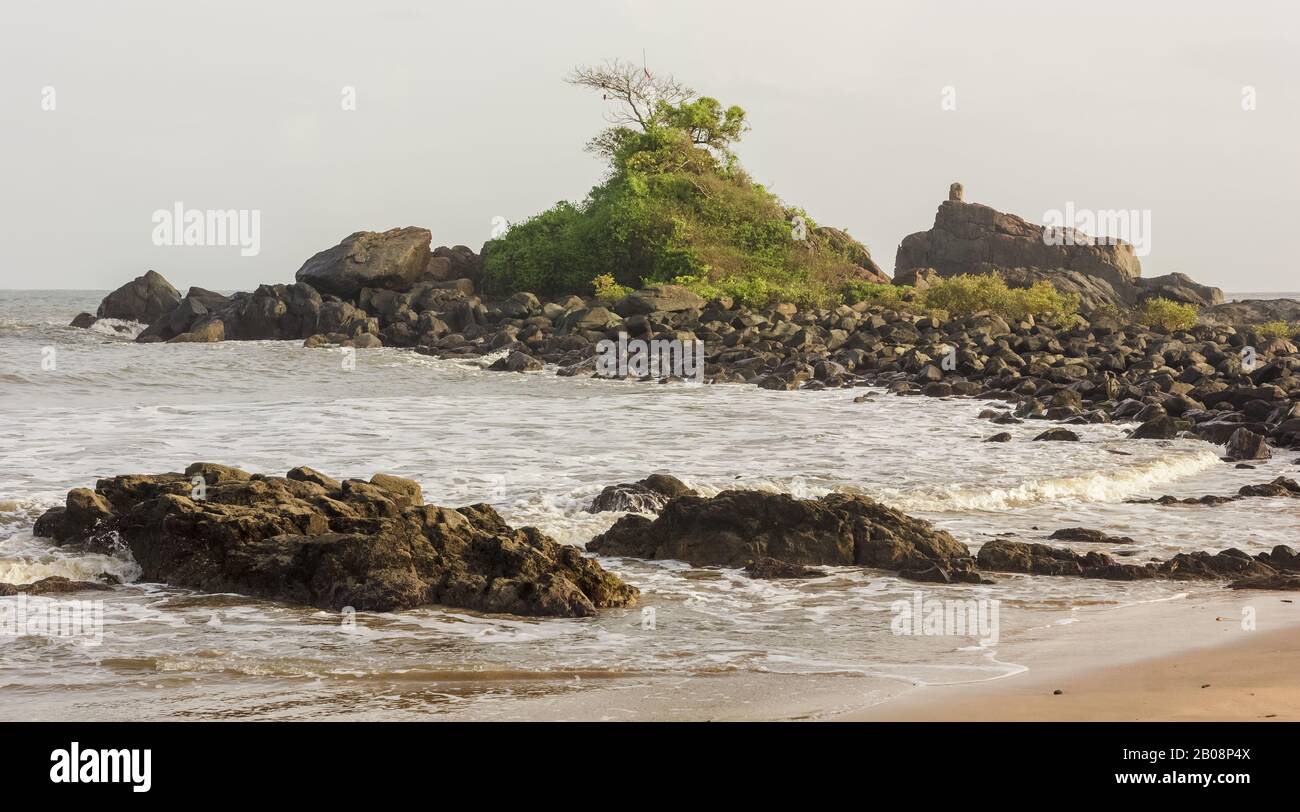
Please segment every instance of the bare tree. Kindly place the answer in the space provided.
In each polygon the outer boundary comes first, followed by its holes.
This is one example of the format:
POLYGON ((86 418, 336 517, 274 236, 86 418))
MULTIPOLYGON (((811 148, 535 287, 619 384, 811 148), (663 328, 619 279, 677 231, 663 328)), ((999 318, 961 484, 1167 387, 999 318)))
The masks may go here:
POLYGON ((606 117, 609 122, 617 126, 635 125, 646 131, 654 119, 660 101, 671 106, 692 99, 696 95, 693 89, 677 81, 670 75, 663 77, 654 76, 647 68, 613 58, 600 66, 582 66, 575 69, 565 80, 571 84, 600 91, 603 99, 616 102, 619 108, 607 112, 606 117))

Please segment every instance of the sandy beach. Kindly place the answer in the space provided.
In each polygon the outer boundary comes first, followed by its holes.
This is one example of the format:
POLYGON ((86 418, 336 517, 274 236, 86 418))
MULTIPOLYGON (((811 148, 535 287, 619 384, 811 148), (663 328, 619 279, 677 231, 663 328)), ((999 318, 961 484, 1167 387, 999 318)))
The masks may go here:
POLYGON ((1118 617, 1090 629, 1080 623, 1030 659, 1028 671, 1001 679, 974 684, 920 686, 889 702, 835 717, 837 721, 1290 721, 1300 720, 1300 597, 1292 593, 1241 595, 1239 601, 1208 601, 1187 612, 1177 626, 1163 626, 1172 605, 1146 608, 1133 617, 1118 617), (1133 635, 1154 624, 1162 624, 1162 634, 1153 636, 1135 650, 1133 635), (1241 628, 1242 608, 1256 609, 1257 627, 1252 631, 1241 628), (1107 634, 1116 635, 1113 647, 1104 640, 1107 634))

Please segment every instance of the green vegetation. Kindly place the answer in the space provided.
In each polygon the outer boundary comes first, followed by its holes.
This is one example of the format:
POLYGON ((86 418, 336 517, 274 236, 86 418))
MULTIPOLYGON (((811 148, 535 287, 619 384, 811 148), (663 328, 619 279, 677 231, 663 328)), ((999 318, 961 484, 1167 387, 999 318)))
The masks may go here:
POLYGON ((1251 328, 1261 336, 1267 339, 1280 338, 1288 339, 1300 335, 1300 324, 1293 324, 1283 321, 1278 320, 1262 323, 1251 328))
POLYGON ((1002 277, 996 274, 980 275, 965 274, 939 280, 920 293, 919 298, 923 308, 942 310, 954 316, 983 311, 989 311, 1001 317, 1015 320, 1030 317, 1066 317, 1078 313, 1079 299, 1075 294, 1063 294, 1046 282, 1038 282, 1028 288, 1009 288, 1002 277))
POLYGON ((1198 309, 1195 305, 1182 303, 1159 297, 1155 297, 1145 301, 1135 308, 1134 315, 1137 321, 1150 327, 1165 332, 1185 331, 1194 326, 1198 319, 1198 309))
POLYGON ((986 311, 1007 319, 1016 320, 1031 317, 1062 319, 1078 314, 1079 300, 1075 294, 1063 294, 1046 282, 1037 283, 1029 288, 1010 288, 999 274, 983 275, 960 275, 938 280, 920 292, 911 287, 869 283, 861 280, 849 282, 842 287, 842 300, 848 303, 865 302, 869 304, 930 313, 941 311, 949 316, 962 316, 977 312, 986 311))
POLYGON ((611 274, 602 274, 595 277, 592 281, 594 295, 601 301, 607 304, 613 304, 631 293, 632 289, 617 283, 611 274))
POLYGON ((587 148, 608 162, 608 176, 579 203, 563 202, 511 228, 487 248, 485 289, 494 295, 526 290, 541 293, 588 292, 599 277, 610 276, 614 285, 633 287, 668 282, 683 284, 703 296, 725 295, 752 307, 783 299, 804 305, 835 303, 844 285, 857 277, 865 249, 839 230, 819 228, 801 209, 789 208, 744 172, 731 149, 747 128, 745 111, 702 96, 671 78, 653 78, 644 68, 617 61, 598 68, 580 68, 567 79, 572 84, 597 91, 618 105, 611 115, 612 126, 595 137, 587 148))
POLYGON ((906 286, 868 282, 864 280, 851 280, 844 285, 841 291, 843 302, 851 304, 861 302, 866 302, 873 305, 898 306, 914 289, 910 286, 906 286))

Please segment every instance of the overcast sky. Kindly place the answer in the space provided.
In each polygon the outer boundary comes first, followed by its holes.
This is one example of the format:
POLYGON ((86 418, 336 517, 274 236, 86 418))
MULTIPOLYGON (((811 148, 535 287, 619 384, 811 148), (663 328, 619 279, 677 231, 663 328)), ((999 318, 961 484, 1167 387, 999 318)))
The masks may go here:
POLYGON ((1300 290, 1294 241, 1300 214, 1300 11, 1294 2, 856 2, 425 2, 86 2, 10 3, 0 30, 1 288, 112 288, 152 267, 176 284, 226 290, 291 280, 304 259, 354 231, 420 224, 432 230, 435 245, 464 243, 478 250, 498 216, 517 221, 562 199, 578 199, 601 177, 601 166, 582 146, 603 124, 601 99, 561 81, 571 66, 622 56, 684 80, 700 92, 746 108, 752 128, 738 150, 751 175, 825 224, 846 227, 889 272, 901 238, 929 227, 951 180, 963 181, 967 198, 1041 222, 1048 209, 1149 209, 1152 229, 1144 276, 1180 271, 1232 291, 1300 290), (152 214, 180 202, 190 208, 260 211, 260 253, 244 257, 236 246, 155 246, 152 214), (344 87, 355 88, 356 110, 342 110, 344 87), (1251 87, 1255 110, 1242 107, 1251 87))

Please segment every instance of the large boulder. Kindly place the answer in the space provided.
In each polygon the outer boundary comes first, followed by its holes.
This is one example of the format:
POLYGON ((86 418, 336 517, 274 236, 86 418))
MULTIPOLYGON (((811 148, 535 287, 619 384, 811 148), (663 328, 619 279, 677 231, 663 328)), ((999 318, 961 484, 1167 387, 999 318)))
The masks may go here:
POLYGON ((702 308, 706 303, 704 299, 683 286, 667 284, 653 286, 632 292, 613 307, 617 313, 625 317, 639 315, 646 315, 657 312, 678 312, 702 308))
POLYGON ((1072 270, 1106 279, 1113 285, 1129 285, 1141 275, 1140 263, 1131 245, 1121 242, 1100 241, 1078 233, 1072 234, 1071 244, 1056 245, 1049 239, 1044 226, 1033 224, 1015 215, 999 212, 988 206, 956 200, 946 200, 940 204, 933 228, 904 237, 896 256, 895 269, 932 267, 943 277, 980 272, 979 265, 986 263, 998 268, 1028 268, 1072 270))
POLYGON ((729 490, 712 497, 683 495, 670 501, 653 521, 636 513, 622 518, 607 531, 588 542, 587 549, 602 555, 681 560, 693 565, 741 567, 754 560, 770 558, 796 565, 855 565, 897 570, 926 568, 933 565, 954 569, 970 558, 969 550, 947 533, 861 495, 831 494, 819 499, 798 499, 787 494, 748 490, 729 490))
POLYGON ((150 324, 171 311, 181 300, 180 294, 164 277, 150 269, 143 275, 120 287, 109 294, 101 301, 96 314, 97 318, 110 318, 150 324))
POLYGON ((430 257, 431 232, 425 228, 407 227, 381 232, 358 232, 348 236, 338 245, 310 257, 295 274, 296 281, 308 284, 319 292, 354 300, 364 287, 407 290, 424 276, 430 257))
POLYGON ((571 617, 593 615, 599 608, 631 605, 639 593, 572 546, 559 544, 532 527, 512 528, 487 504, 454 509, 426 505, 417 482, 378 473, 368 482, 352 478, 339 482, 308 468, 295 468, 288 477, 254 475, 225 466, 195 462, 183 473, 118 476, 98 481, 95 490, 74 489, 65 504, 41 515, 34 532, 57 542, 106 551, 124 542, 141 568, 143 580, 210 592, 231 592, 335 610, 393 611, 432 603, 509 614, 571 617))
POLYGON ((1185 274, 1177 272, 1155 277, 1137 279, 1133 280, 1139 289, 1138 300, 1143 301, 1150 298, 1162 298, 1173 301, 1205 307, 1223 304, 1224 297, 1221 289, 1197 283, 1185 274))
POLYGON ((464 245, 440 246, 433 251, 426 267, 425 279, 441 282, 463 279, 469 279, 475 288, 481 286, 483 275, 483 257, 464 245))

